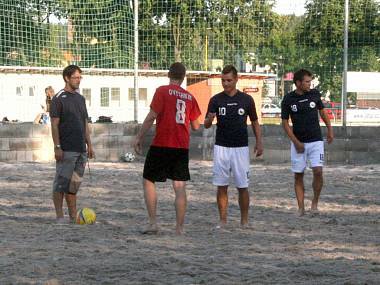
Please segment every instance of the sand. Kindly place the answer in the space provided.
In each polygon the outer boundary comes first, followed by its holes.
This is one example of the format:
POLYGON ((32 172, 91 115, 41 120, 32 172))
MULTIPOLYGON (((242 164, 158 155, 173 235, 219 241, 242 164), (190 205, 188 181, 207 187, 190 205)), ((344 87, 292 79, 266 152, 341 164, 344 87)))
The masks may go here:
MULTIPOLYGON (((225 229, 217 230, 217 210, 215 200, 215 190, 210 181, 212 162, 192 161, 190 166, 192 179, 188 184, 188 206, 184 236, 175 236, 175 213, 173 204, 174 196, 170 182, 158 184, 158 214, 161 232, 158 236, 141 235, 140 231, 146 224, 146 213, 141 184, 142 161, 130 163, 91 163, 91 178, 87 169, 78 198, 78 207, 92 207, 98 216, 96 225, 60 225, 55 223, 55 215, 51 197, 51 186, 55 170, 54 164, 25 163, 0 163, 0 284, 227 284, 380 284, 380 165, 352 166, 328 166, 324 168, 325 184, 320 203, 320 215, 314 216, 308 211, 304 217, 298 217, 291 173, 288 165, 252 164, 251 189, 250 229, 241 229, 239 225, 240 216, 236 190, 231 187, 229 191, 229 224, 225 229)), ((310 169, 305 173, 307 206, 309 210, 312 194, 310 169)))

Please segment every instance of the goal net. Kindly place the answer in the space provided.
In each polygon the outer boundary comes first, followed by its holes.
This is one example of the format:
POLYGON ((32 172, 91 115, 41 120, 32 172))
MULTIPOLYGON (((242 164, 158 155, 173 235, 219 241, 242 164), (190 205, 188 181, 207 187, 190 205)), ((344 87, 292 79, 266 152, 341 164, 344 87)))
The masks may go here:
MULTIPOLYGON (((341 0, 150 0, 138 1, 138 39, 134 37, 134 0, 2 0, 0 4, 0 67, 34 67, 44 72, 50 68, 60 69, 69 64, 77 64, 81 67, 93 70, 107 69, 111 71, 134 69, 134 44, 138 42, 138 66, 140 70, 166 70, 173 61, 182 61, 190 71, 219 72, 225 64, 234 64, 240 72, 271 74, 276 77, 275 97, 280 100, 292 87, 291 73, 301 67, 310 69, 316 76, 316 83, 324 96, 334 102, 341 101, 342 87, 345 1, 341 0)), ((380 72, 380 0, 349 0, 348 71, 380 72)), ((357 93, 348 93, 348 103, 356 105, 357 93)), ((378 98, 373 93, 371 98, 378 98)))

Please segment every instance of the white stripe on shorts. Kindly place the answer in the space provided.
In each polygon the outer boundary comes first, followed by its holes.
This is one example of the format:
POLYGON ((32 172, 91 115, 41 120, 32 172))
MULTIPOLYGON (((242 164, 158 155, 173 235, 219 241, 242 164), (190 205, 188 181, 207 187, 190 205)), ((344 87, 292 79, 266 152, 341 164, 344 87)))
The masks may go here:
POLYGON ((249 170, 250 164, 249 147, 225 147, 217 145, 214 145, 213 174, 213 184, 217 186, 225 186, 229 185, 230 176, 233 175, 236 188, 247 188, 249 183, 249 170))

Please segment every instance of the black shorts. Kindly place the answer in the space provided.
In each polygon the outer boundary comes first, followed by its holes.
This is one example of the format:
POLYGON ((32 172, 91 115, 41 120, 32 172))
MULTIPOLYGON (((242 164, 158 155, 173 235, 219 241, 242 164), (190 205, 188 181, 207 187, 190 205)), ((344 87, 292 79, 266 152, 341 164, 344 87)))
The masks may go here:
POLYGON ((163 147, 151 146, 147 154, 144 166, 143 177, 148 180, 154 182, 164 182, 169 179, 176 181, 185 181, 190 180, 189 165, 189 150, 180 148, 169 148, 163 147))

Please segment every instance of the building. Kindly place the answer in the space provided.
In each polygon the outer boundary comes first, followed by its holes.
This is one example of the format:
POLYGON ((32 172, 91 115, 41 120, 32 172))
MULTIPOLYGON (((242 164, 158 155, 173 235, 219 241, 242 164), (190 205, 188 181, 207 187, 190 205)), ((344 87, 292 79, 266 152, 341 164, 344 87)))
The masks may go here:
MULTIPOLYGON (((45 106, 45 87, 52 86, 56 93, 64 87, 64 82, 62 76, 62 69, 50 69, 16 68, 2 67, 0 70, 0 118, 6 117, 10 120, 15 120, 23 122, 32 122, 38 113, 42 112, 42 106, 45 106)), ((133 71, 128 70, 120 71, 104 71, 83 69, 83 79, 80 86, 80 93, 85 97, 89 115, 94 123, 99 116, 107 116, 112 117, 113 122, 126 122, 134 120, 134 80, 133 71)), ((139 79, 138 121, 141 122, 149 111, 149 105, 157 87, 168 83, 167 72, 161 71, 141 71, 139 79)))
MULTIPOLYGON (((56 93, 64 87, 64 82, 62 76, 62 69, 17 67, 0 67, 0 118, 7 117, 10 121, 32 122, 38 114, 42 112, 45 105, 45 87, 52 86, 56 93)), ((80 93, 85 97, 89 115, 94 123, 101 116, 111 117, 113 122, 123 122, 134 121, 134 75, 132 70, 113 70, 83 69, 83 79, 80 86, 80 93)), ((210 97, 222 90, 220 79, 220 73, 204 72, 189 72, 182 87, 190 91, 197 98, 203 115, 205 114, 210 97)), ((138 111, 138 122, 142 122, 149 111, 149 106, 157 87, 168 84, 167 71, 140 70, 138 81, 139 90, 138 111)), ((248 73, 239 75, 238 88, 254 97, 259 114, 260 114, 261 98, 263 87, 263 80, 268 78, 268 75, 248 73)))
POLYGON ((380 78, 380 72, 347 72, 347 91, 349 92, 356 93, 356 107, 363 108, 380 108, 380 88, 379 84, 380 78))
MULTIPOLYGON (((189 73, 187 80, 187 90, 195 96, 200 107, 203 117, 206 114, 209 100, 214 95, 224 90, 221 84, 221 74, 205 74, 189 73)), ((250 95, 254 98, 257 113, 260 121, 261 121, 261 112, 262 98, 264 86, 264 81, 274 76, 271 75, 255 73, 239 73, 239 80, 237 86, 238 89, 250 95)))

